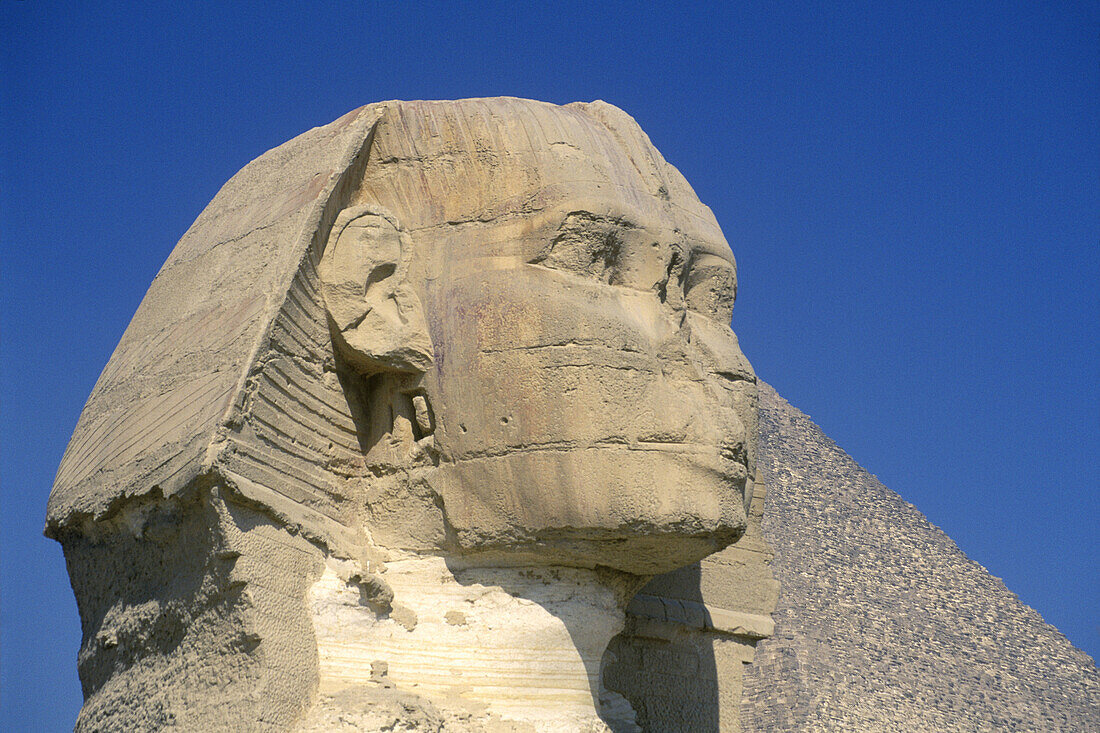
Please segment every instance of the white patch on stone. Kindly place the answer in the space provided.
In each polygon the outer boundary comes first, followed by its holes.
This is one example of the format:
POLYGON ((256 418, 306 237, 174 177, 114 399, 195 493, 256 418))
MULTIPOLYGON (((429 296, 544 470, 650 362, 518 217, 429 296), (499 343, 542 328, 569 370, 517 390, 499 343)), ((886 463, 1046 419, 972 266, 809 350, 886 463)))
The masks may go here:
POLYGON ((442 710, 460 708, 480 711, 542 731, 609 730, 598 716, 596 696, 603 697, 615 718, 632 720, 633 712, 620 696, 599 690, 600 662, 609 640, 622 629, 623 615, 613 590, 600 581, 594 571, 571 568, 452 568, 440 557, 411 557, 387 563, 384 579, 394 592, 393 606, 415 613, 416 624, 399 623, 390 614, 362 603, 358 585, 344 581, 332 564, 311 588, 309 600, 318 647, 321 696, 330 696, 355 685, 384 684, 419 695, 442 710))

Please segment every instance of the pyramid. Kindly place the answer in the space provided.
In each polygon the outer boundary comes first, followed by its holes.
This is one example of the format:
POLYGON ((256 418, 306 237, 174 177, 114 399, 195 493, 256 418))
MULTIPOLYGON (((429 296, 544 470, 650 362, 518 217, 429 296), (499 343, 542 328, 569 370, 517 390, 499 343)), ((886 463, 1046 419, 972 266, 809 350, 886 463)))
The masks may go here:
POLYGON ((969 559, 947 535, 848 456, 807 417, 761 381, 760 386, 760 470, 769 489, 761 528, 774 553, 771 570, 781 585, 772 637, 758 643, 754 663, 746 669, 741 715, 745 731, 824 730, 979 730, 1100 731, 1100 675, 1094 662, 979 564, 969 559))

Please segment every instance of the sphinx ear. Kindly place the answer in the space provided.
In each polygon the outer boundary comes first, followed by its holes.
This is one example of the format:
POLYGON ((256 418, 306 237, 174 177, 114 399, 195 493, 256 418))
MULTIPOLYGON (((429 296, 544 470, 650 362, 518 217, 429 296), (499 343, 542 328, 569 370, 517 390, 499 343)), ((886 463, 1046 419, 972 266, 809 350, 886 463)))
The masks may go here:
POLYGON ((425 372, 433 362, 432 346, 420 300, 407 281, 408 263, 411 247, 408 237, 391 214, 379 206, 355 206, 342 211, 333 226, 319 266, 321 287, 335 346, 349 363, 364 374, 387 371, 425 372))

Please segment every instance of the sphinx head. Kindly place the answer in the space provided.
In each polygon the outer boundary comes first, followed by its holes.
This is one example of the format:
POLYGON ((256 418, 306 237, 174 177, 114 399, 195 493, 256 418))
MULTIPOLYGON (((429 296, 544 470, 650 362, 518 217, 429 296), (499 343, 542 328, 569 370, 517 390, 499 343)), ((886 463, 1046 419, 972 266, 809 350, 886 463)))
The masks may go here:
POLYGON ((756 380, 729 327, 736 288, 734 259, 713 216, 628 115, 605 103, 554 105, 515 99, 370 104, 263 154, 231 179, 181 239, 151 287, 89 398, 57 474, 47 514, 47 533, 63 543, 84 628, 79 668, 86 698, 79 729, 150 727, 148 714, 172 715, 186 728, 294 725, 318 694, 371 681, 371 663, 385 646, 391 677, 448 700, 458 691, 527 719, 534 709, 555 720, 565 700, 587 716, 598 696, 602 653, 623 624, 623 606, 645 577, 687 565, 731 543, 743 531, 754 466, 756 380), (370 655, 353 663, 329 651, 353 648, 370 655), (424 675, 425 647, 445 672, 424 675), (517 682, 535 697, 496 695, 517 682), (470 693, 470 679, 493 682, 470 693), (435 654, 446 638, 453 656, 435 654))
POLYGON ((644 576, 688 564, 733 542, 742 531, 754 467, 755 377, 729 325, 737 286, 735 261, 714 217, 629 116, 602 102, 559 107, 518 99, 394 103, 375 125, 361 182, 332 227, 317 271, 344 384, 358 386, 369 471, 362 485, 386 486, 364 492, 362 520, 382 544, 401 545, 411 529, 401 510, 388 511, 385 491, 402 492, 414 484, 434 499, 440 526, 433 531, 442 550, 499 562, 605 566, 644 576))

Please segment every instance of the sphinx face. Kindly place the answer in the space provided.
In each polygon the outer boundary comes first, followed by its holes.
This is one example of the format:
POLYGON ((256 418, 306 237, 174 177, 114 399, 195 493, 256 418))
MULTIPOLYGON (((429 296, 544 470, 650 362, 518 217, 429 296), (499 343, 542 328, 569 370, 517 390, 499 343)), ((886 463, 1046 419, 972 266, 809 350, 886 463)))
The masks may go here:
POLYGON ((711 213, 626 116, 609 106, 558 107, 503 99, 517 109, 498 109, 481 102, 404 104, 378 124, 361 197, 399 222, 406 241, 406 281, 421 303, 434 356, 419 385, 434 409, 434 441, 440 460, 429 479, 461 550, 515 560, 612 567, 644 575, 688 564, 732 542, 744 528, 746 491, 753 466, 755 378, 729 326, 737 284, 734 259, 711 213))

